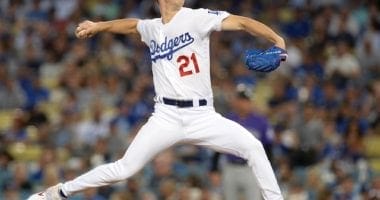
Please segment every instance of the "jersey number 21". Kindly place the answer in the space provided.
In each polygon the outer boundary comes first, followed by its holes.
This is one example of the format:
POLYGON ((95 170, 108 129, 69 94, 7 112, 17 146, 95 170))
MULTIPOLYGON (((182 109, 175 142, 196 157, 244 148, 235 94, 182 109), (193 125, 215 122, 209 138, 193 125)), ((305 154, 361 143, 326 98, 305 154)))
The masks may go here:
POLYGON ((192 55, 190 57, 185 55, 182 55, 177 58, 177 63, 181 64, 180 65, 179 68, 180 76, 182 77, 186 76, 191 75, 194 73, 193 70, 188 68, 190 64, 190 62, 192 63, 195 73, 199 73, 200 72, 199 67, 195 53, 192 53, 192 55))

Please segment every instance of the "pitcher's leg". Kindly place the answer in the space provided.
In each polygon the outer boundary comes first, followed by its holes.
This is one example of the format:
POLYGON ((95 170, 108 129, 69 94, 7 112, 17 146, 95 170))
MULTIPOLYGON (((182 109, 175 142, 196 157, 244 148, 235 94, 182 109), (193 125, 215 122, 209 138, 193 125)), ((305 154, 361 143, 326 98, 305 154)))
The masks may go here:
POLYGON ((283 199, 276 179, 273 170, 264 150, 263 146, 260 141, 256 139, 253 135, 240 125, 215 113, 213 116, 193 124, 192 132, 188 133, 187 140, 195 144, 205 146, 218 151, 233 154, 248 160, 248 164, 251 168, 260 188, 264 199, 276 200, 283 199))
POLYGON ((77 192, 93 187, 97 187, 107 185, 127 179, 136 173, 149 161, 158 153, 179 141, 183 135, 180 132, 180 127, 174 126, 163 126, 153 115, 149 120, 140 130, 122 158, 115 162, 99 166, 88 172, 74 179, 63 184, 62 189, 63 193, 69 196, 77 192))

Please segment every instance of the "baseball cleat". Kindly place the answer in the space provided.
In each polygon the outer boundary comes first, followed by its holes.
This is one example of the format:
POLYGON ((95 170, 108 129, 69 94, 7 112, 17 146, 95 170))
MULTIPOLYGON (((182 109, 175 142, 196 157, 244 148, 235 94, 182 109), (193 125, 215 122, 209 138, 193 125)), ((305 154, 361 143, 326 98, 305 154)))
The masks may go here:
POLYGON ((60 190, 62 186, 62 183, 57 184, 48 188, 44 191, 34 194, 27 199, 28 200, 64 200, 67 198, 63 198, 60 194, 60 190))

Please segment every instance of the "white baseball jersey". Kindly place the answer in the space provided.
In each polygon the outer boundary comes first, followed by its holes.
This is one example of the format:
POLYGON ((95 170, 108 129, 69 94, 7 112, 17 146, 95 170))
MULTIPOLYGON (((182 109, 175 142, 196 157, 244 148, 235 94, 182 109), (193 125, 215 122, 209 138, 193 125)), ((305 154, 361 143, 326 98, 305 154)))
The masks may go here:
POLYGON ((139 20, 137 28, 142 40, 150 49, 152 64, 153 77, 156 94, 163 97, 169 97, 179 99, 208 98, 212 97, 212 92, 210 76, 210 53, 209 36, 212 31, 220 31, 223 19, 229 16, 229 13, 222 11, 213 11, 206 9, 197 9, 183 8, 167 23, 164 25, 161 18, 146 20, 139 20))

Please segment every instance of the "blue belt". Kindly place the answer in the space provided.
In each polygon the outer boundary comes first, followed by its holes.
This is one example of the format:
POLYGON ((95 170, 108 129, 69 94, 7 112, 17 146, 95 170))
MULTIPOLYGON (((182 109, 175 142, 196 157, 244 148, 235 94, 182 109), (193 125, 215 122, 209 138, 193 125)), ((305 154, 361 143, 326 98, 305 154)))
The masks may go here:
MULTIPOLYGON (((194 103, 193 100, 179 100, 167 98, 163 97, 162 100, 164 104, 169 105, 176 106, 180 108, 185 108, 194 107, 194 103)), ((199 99, 199 106, 206 106, 207 104, 207 100, 205 99, 199 99)))

